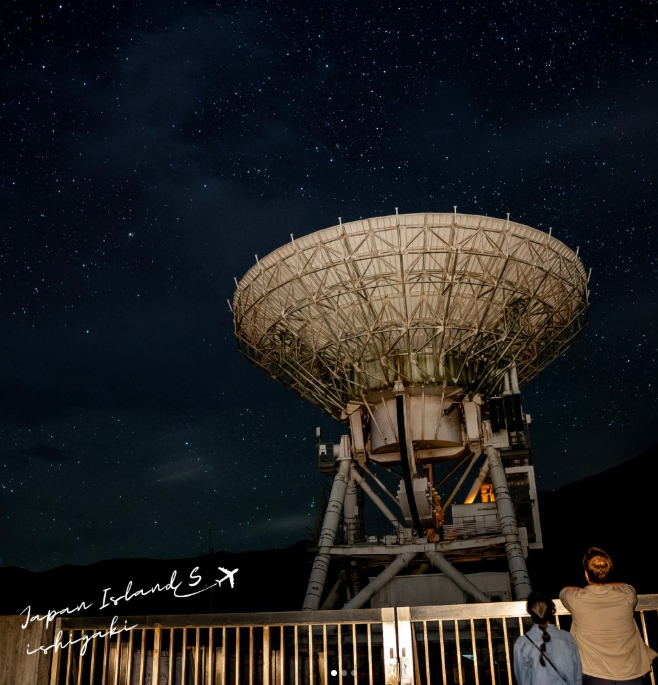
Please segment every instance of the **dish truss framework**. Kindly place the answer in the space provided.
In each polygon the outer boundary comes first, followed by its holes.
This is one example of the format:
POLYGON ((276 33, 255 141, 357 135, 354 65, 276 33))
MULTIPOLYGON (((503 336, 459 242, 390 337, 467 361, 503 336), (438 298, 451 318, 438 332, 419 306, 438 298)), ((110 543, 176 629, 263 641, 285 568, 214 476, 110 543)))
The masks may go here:
POLYGON ((444 213, 395 215, 346 223, 296 239, 256 262, 239 283, 233 299, 235 330, 241 351, 256 365, 315 405, 338 418, 344 418, 347 404, 394 385, 396 379, 408 385, 460 387, 487 396, 499 385, 505 371, 515 363, 521 387, 564 351, 586 324, 588 274, 575 253, 550 235, 513 221, 480 216, 444 213))
POLYGON ((541 547, 533 468, 530 464, 526 417, 521 408, 519 389, 565 350, 582 331, 586 323, 589 277, 577 255, 552 235, 506 219, 453 213, 400 214, 345 223, 294 240, 256 262, 238 284, 232 303, 237 341, 242 352, 256 365, 318 407, 350 425, 352 439, 345 435, 323 463, 327 445, 320 445, 320 469, 335 477, 319 538, 303 609, 319 608, 331 557, 394 558, 393 562, 344 606, 360 607, 421 553, 472 600, 487 601, 487 597, 447 559, 481 555, 483 549, 504 547, 516 600, 522 599, 531 591, 517 520, 518 508, 511 497, 507 477, 524 482, 525 504, 535 510, 527 524, 541 547), (473 504, 478 493, 496 505, 498 538, 482 528, 479 539, 446 541, 443 514, 482 453, 486 458, 459 512, 473 504), (396 534, 371 547, 358 544, 361 515, 355 496, 358 484, 393 525, 396 534), (396 500, 403 512, 403 524, 366 482, 367 464, 402 465, 403 476, 396 500), (454 491, 443 502, 435 484, 434 464, 459 458, 468 463, 454 491), (336 534, 342 525, 344 542, 336 547, 336 534), (490 499, 484 496, 486 478, 491 482, 490 499))

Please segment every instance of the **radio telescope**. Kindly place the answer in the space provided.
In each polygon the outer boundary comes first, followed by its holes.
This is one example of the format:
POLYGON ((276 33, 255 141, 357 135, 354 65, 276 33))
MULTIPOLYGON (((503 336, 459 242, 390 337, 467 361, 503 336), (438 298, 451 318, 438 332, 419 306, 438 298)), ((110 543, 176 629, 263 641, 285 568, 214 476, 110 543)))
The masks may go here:
POLYGON ((335 598, 340 579, 327 595, 325 588, 330 561, 352 559, 352 567, 385 566, 364 588, 356 581, 344 606, 354 609, 373 599, 402 569, 423 559, 432 563, 471 600, 488 601, 487 594, 454 566, 463 561, 505 557, 514 598, 523 599, 531 589, 525 562, 528 548, 542 546, 527 427, 530 419, 521 411, 520 388, 563 352, 584 329, 588 304, 588 275, 576 253, 549 234, 508 220, 456 213, 398 214, 344 223, 295 239, 257 261, 238 283, 232 305, 239 349, 258 367, 351 428, 338 445, 319 444, 320 468, 334 479, 319 536, 304 609, 328 607, 335 598), (363 528, 363 492, 391 524, 391 535, 368 536, 363 528), (452 464, 461 475, 452 493, 441 493, 437 468, 452 464), (394 472, 398 466, 398 490, 395 496, 373 472, 376 467, 394 472), (396 515, 371 484, 374 480, 380 492, 395 501, 396 515), (456 499, 462 487, 470 488, 464 498, 456 499))

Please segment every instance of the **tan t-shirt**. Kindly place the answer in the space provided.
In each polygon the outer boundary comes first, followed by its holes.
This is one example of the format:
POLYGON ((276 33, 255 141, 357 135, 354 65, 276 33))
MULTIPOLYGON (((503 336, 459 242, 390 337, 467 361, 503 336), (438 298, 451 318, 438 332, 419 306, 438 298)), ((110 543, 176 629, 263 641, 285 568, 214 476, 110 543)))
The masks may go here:
POLYGON ((652 661, 658 654, 646 645, 641 636, 634 618, 634 610, 637 603, 637 594, 632 586, 624 584, 606 584, 601 586, 589 585, 583 588, 564 588, 560 593, 560 599, 565 607, 572 615, 571 633, 579 646, 583 674, 611 680, 628 680, 642 676, 650 670, 652 661))

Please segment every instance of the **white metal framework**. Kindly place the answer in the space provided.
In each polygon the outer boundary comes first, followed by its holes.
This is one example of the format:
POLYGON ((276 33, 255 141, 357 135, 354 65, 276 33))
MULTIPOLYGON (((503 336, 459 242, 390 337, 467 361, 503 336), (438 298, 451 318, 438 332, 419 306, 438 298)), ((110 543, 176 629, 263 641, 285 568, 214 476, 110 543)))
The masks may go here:
POLYGON ((417 213, 367 219, 339 225, 298 238, 261 259, 239 282, 233 301, 235 331, 241 350, 250 360, 309 401, 338 418, 344 418, 348 402, 362 402, 372 393, 391 388, 397 379, 407 386, 445 386, 487 396, 497 389, 505 372, 515 363, 521 386, 562 353, 585 326, 588 303, 588 276, 577 254, 558 240, 541 231, 504 219, 454 213, 417 213))

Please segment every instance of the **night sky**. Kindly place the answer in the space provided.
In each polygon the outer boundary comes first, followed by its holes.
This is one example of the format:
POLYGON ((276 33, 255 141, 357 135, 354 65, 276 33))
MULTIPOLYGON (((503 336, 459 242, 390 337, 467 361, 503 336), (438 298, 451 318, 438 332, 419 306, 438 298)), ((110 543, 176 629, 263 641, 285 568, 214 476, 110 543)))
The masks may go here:
MULTIPOLYGON (((251 365, 238 351, 227 299, 255 259, 296 237, 345 221, 395 213, 457 211, 512 219, 552 233, 574 250, 592 272, 588 329, 575 345, 524 389, 524 410, 532 415, 533 456, 540 490, 551 490, 634 457, 655 442, 658 288, 656 218, 658 86, 658 9, 655 2, 418 2, 395 5, 372 2, 233 2, 91 1, 42 3, 6 0, 1 9, 0 284, 0 563, 37 570, 122 557, 176 558, 193 556, 209 547, 237 551, 287 546, 303 538, 313 524, 324 480, 316 468, 315 426, 322 426, 325 438, 337 442, 344 428, 251 365)), ((626 493, 609 493, 613 503, 626 493)))

